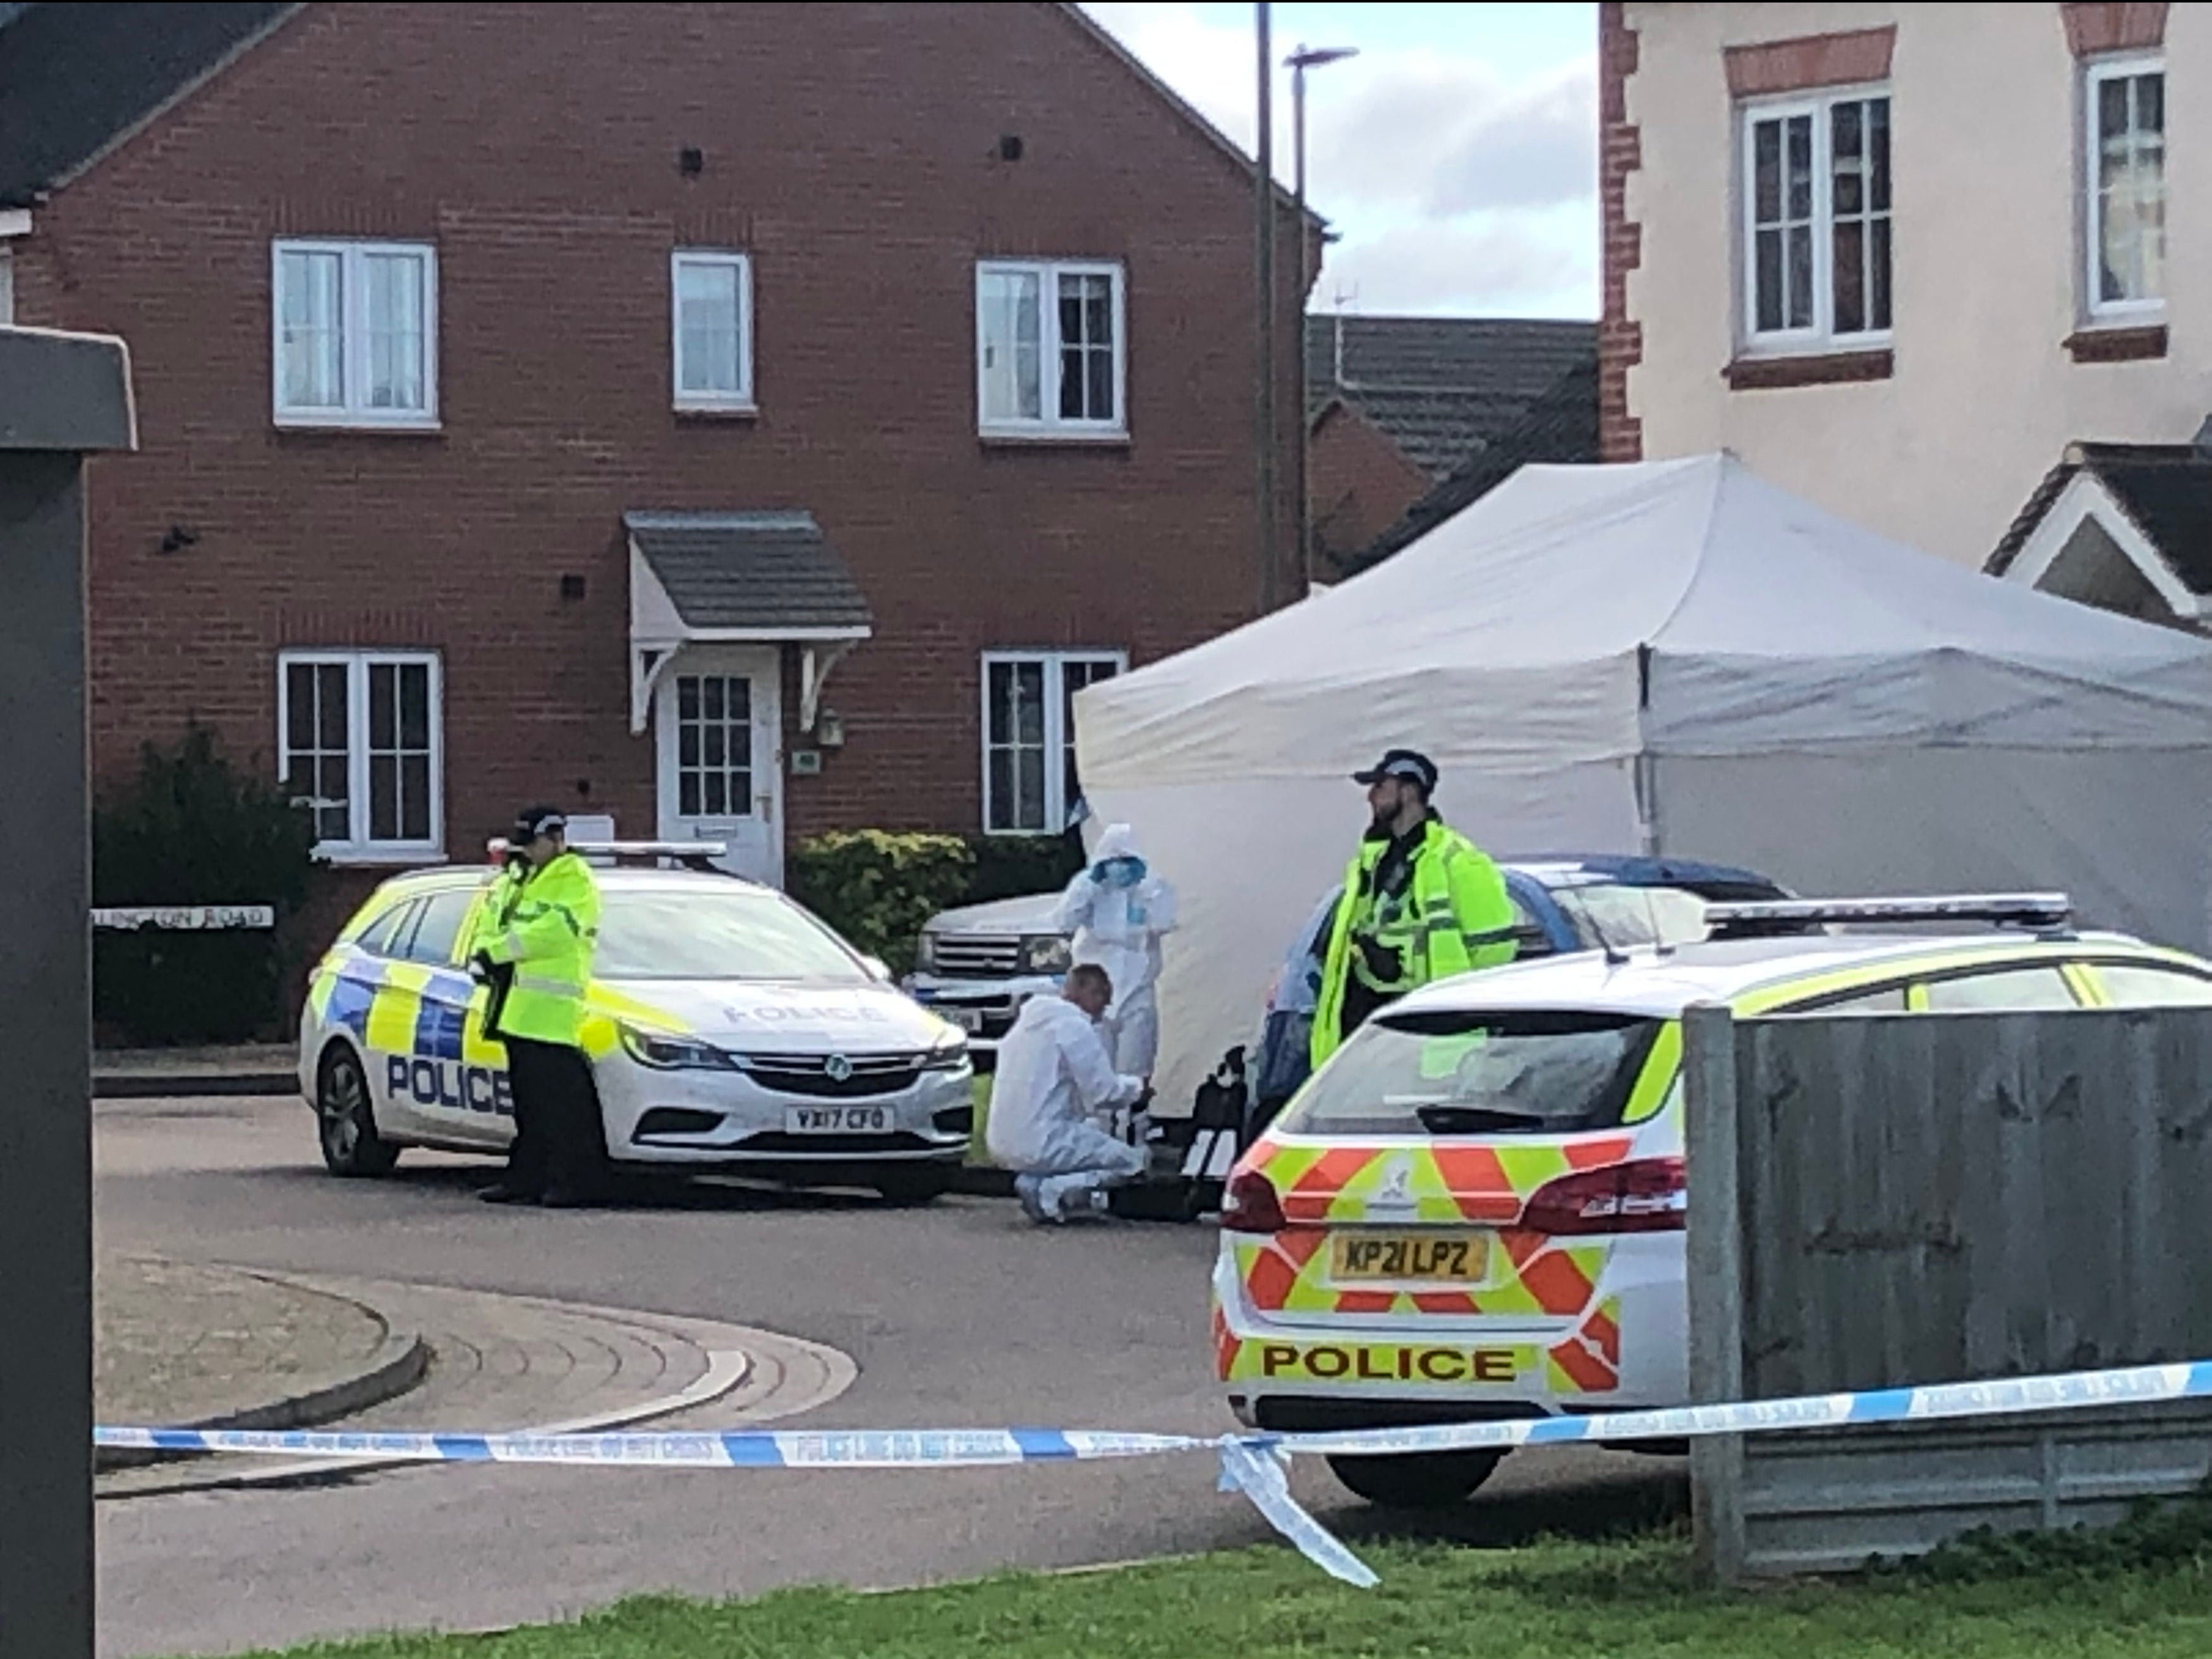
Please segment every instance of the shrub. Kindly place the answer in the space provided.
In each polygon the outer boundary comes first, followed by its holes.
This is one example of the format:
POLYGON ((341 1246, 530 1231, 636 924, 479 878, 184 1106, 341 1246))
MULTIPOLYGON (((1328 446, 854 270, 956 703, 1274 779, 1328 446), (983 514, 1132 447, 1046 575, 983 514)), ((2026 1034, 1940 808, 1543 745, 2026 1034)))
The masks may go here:
MULTIPOLYGON (((98 907, 266 903, 276 908, 279 926, 307 897, 314 835, 310 816, 267 781, 237 770, 219 752, 213 732, 193 723, 173 750, 146 744, 134 783, 94 809, 93 828, 93 894, 98 907)), ((135 1044, 240 1041, 283 1029, 279 934, 270 932, 125 933, 103 930, 94 935, 94 1014, 101 1027, 135 1044)))
POLYGON ((975 838, 975 875, 960 903, 973 903, 1060 890, 1085 864, 1080 843, 1072 836, 989 836, 975 838))
POLYGON ((931 915, 961 900, 971 884, 975 860, 969 844, 956 836, 867 830, 830 832, 802 842, 787 861, 787 887, 791 896, 837 930, 859 950, 881 957, 897 975, 909 971, 921 928, 931 915))

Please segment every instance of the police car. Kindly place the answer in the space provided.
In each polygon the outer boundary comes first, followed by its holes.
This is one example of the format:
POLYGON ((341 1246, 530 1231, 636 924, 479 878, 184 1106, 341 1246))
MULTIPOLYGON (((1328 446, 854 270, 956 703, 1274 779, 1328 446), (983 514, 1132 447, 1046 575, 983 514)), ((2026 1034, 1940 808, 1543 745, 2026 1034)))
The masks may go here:
MULTIPOLYGON (((584 843, 572 848, 598 864, 604 910, 582 1041, 592 1060, 610 1161, 675 1172, 725 1170, 798 1182, 871 1186, 893 1200, 925 1202, 949 1188, 965 1154, 972 1120, 972 1071, 963 1033, 899 992, 884 970, 781 893, 708 868, 712 844, 584 843)), ((502 1048, 482 1031, 487 994, 465 968, 465 946, 493 874, 488 867, 412 872, 384 883, 346 925, 313 973, 301 1026, 300 1079, 316 1113, 324 1162, 339 1176, 382 1176, 408 1146, 500 1154, 513 1139, 513 1109, 502 1048)))
MULTIPOLYGON (((1225 1193, 1212 1300, 1217 1368, 1234 1412, 1249 1426, 1292 1431, 1504 1419, 1683 1403, 1688 1390, 1681 1015, 1693 1003, 1721 1002, 1740 1015, 2212 1006, 2212 963, 2124 936, 2071 932, 2061 896, 1716 904, 1705 942, 1563 956, 1460 976, 1413 993, 1370 1021, 1326 1063, 1237 1163, 1225 1193)), ((1489 1474, 1500 1454, 1332 1459, 1343 1484, 1370 1501, 1414 1507, 1459 1502, 1489 1474)))

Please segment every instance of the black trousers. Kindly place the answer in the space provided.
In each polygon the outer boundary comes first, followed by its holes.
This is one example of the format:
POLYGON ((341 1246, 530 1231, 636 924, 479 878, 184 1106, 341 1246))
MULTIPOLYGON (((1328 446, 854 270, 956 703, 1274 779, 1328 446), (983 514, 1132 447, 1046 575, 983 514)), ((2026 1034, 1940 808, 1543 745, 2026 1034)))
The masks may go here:
POLYGON ((516 1131, 503 1183, 513 1189, 540 1194, 551 1188, 586 1194, 598 1188, 604 1178, 606 1159, 602 1122, 588 1060, 581 1050, 569 1046, 509 1036, 505 1039, 516 1131))

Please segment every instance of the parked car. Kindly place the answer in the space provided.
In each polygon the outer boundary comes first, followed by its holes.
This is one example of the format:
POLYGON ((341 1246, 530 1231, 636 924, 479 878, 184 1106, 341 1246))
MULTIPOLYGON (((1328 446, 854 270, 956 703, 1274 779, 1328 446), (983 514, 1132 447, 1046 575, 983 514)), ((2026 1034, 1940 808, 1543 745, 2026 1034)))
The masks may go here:
MULTIPOLYGON (((1216 1370, 1235 1414, 1248 1425, 1286 1432, 1514 1419, 1683 1404, 1688 1382, 1686 1215, 1695 1196, 1685 1173, 1680 1017, 1690 1005, 1715 1001, 1748 1015, 2212 1006, 2212 962, 2121 935, 2070 932, 2060 906, 1935 900, 1754 904, 1714 910, 1718 937, 1666 949, 1553 956, 1456 977, 1417 991, 1376 1016, 1337 1051, 1237 1163, 1225 1193, 1212 1302, 1216 1370), (1879 932, 1828 933, 1848 923, 1879 932)), ((1370 1501, 1414 1507, 1456 1503, 1489 1475, 1500 1453, 1332 1458, 1339 1479, 1370 1501)))
MULTIPOLYGON (((964 1034, 899 992, 885 970, 781 892, 714 870, 617 867, 599 872, 604 910, 585 1030, 611 1163, 669 1172, 734 1171, 799 1182, 871 1186, 893 1200, 925 1202, 949 1188, 964 1157, 973 1119, 972 1072, 964 1034)), ((492 871, 450 867, 406 873, 383 883, 346 926, 313 972, 301 1022, 300 1076, 329 1170, 343 1176, 382 1176, 409 1146, 501 1154, 514 1133, 503 1048, 482 1033, 486 993, 465 970, 465 949, 492 871)))
MULTIPOLYGON (((1503 866, 1519 921, 1522 954, 1599 948, 1603 935, 1620 944, 1698 936, 1703 904, 1716 899, 1783 896, 1785 890, 1753 872, 1683 860, 1608 855, 1551 854, 1507 861, 1503 866)), ((920 936, 915 971, 904 983, 910 995, 966 1030, 978 1070, 989 1070, 998 1044, 1029 997, 1057 990, 1068 963, 1069 938, 1053 920, 1061 895, 1053 891, 946 910, 932 916, 920 936)))

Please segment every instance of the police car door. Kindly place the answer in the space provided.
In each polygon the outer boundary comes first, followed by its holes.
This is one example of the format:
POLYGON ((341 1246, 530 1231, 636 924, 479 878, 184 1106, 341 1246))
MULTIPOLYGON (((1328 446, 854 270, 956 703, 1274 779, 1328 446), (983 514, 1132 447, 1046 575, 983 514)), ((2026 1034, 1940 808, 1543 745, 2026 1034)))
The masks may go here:
POLYGON ((443 1143, 489 1147, 504 1146, 512 1138, 513 1121, 503 1049, 483 1039, 482 1020, 486 995, 458 960, 465 929, 482 890, 474 887, 441 890, 428 896, 412 930, 397 940, 405 966, 390 975, 414 981, 414 1016, 404 1050, 394 1042, 370 1057, 384 1096, 415 1122, 421 1134, 443 1143))

